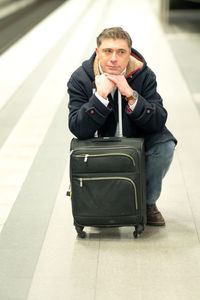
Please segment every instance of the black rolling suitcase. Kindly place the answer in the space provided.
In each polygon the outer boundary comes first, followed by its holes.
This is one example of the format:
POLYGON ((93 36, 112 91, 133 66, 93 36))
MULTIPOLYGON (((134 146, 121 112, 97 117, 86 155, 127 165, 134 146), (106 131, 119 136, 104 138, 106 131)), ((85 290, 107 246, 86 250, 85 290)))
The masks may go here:
MULTIPOLYGON (((109 138, 96 138, 85 140, 72 139, 71 143, 70 166, 71 197, 73 218, 75 227, 79 237, 84 238, 86 233, 83 230, 85 226, 106 227, 134 226, 135 230, 133 234, 135 238, 143 232, 146 221, 145 173, 145 156, 143 139, 119 137, 111 137, 109 138)), ((122 134, 121 97, 119 92, 119 125, 120 137, 122 134)))

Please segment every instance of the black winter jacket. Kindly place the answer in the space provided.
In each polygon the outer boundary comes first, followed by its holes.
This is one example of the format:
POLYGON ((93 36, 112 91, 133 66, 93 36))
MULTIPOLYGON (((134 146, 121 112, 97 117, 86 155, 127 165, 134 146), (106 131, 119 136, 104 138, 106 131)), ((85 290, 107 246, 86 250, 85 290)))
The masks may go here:
MULTIPOLYGON (((178 142, 166 127, 167 112, 163 106, 163 101, 157 91, 157 87, 156 76, 148 66, 141 54, 134 49, 132 51, 125 75, 129 85, 139 93, 138 101, 134 110, 130 113, 127 109, 127 102, 122 95, 122 113, 123 135, 127 137, 143 137, 145 142, 146 149, 157 143, 173 140, 176 144, 178 142)), ((94 95, 94 85, 95 77, 98 73, 98 60, 95 52, 90 59, 85 61, 71 76, 68 82, 68 92, 70 97, 69 104, 69 128, 74 135, 80 139, 86 139, 94 137, 95 132, 98 131, 99 136, 114 136, 115 134, 118 118, 117 91, 114 95, 114 100, 109 94, 108 98, 110 103, 108 108, 94 95)))

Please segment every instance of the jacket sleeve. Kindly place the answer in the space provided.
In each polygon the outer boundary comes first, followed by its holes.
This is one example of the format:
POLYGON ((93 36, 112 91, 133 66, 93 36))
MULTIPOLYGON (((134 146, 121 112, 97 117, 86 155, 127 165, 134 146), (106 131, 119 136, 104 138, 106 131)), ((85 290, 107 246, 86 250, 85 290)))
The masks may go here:
POLYGON ((142 88, 138 98, 137 104, 133 112, 128 113, 129 117, 132 121, 137 127, 142 129, 146 133, 150 133, 161 132, 165 125, 167 118, 167 111, 163 106, 163 102, 161 97, 157 91, 157 86, 156 77, 154 73, 150 69, 146 77, 144 80, 142 88))
POLYGON ((102 127, 111 111, 112 110, 108 108, 103 104, 99 100, 92 92, 92 86, 91 81, 86 82, 82 82, 81 77, 79 80, 78 76, 74 76, 72 75, 67 85, 68 86, 69 100, 69 106, 68 104, 69 112, 69 129, 77 138, 81 139, 85 139, 92 138, 97 130, 102 127))

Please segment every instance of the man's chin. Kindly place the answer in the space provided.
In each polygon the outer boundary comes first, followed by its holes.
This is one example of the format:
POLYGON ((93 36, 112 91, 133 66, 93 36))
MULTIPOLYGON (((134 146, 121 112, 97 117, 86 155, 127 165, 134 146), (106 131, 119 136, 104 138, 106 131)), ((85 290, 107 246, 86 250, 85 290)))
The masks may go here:
POLYGON ((109 69, 106 73, 110 74, 111 75, 119 75, 122 73, 118 70, 111 70, 109 69))

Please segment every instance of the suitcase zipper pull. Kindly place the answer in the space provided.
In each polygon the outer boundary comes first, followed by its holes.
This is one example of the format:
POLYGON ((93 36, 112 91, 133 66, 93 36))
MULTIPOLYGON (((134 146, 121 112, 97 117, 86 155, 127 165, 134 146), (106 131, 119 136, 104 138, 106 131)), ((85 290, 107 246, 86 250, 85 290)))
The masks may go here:
POLYGON ((80 187, 84 186, 83 185, 83 181, 82 178, 78 179, 80 180, 80 187))
POLYGON ((84 157, 84 162, 86 163, 88 159, 88 155, 87 153, 84 157))

